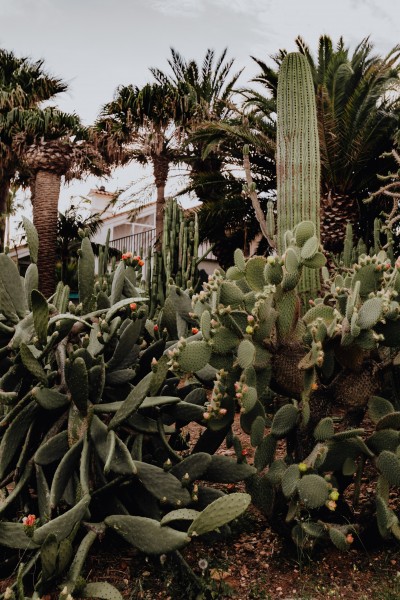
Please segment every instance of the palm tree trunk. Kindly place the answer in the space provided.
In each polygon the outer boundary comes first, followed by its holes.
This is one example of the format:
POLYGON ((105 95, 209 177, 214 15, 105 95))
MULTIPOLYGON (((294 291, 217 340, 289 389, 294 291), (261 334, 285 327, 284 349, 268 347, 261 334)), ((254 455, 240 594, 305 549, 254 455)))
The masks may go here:
POLYGON ((349 196, 334 195, 329 193, 321 195, 321 242, 325 251, 335 253, 343 251, 343 245, 346 229, 346 224, 349 222, 354 226, 356 231, 359 229, 358 224, 360 216, 357 201, 349 196))
POLYGON ((36 174, 32 192, 33 212, 33 221, 38 233, 40 245, 38 259, 39 283, 40 290, 46 298, 50 296, 54 293, 56 280, 55 273, 56 251, 57 235, 58 205, 61 182, 61 176, 54 172, 39 170, 36 174))
POLYGON ((161 243, 163 227, 165 200, 165 188, 168 176, 169 168, 169 160, 164 154, 153 154, 152 158, 154 175, 157 193, 156 206, 156 238, 158 243, 161 243))
POLYGON ((4 181, 0 183, 0 252, 4 252, 5 242, 5 234, 8 204, 9 186, 9 181, 4 181))

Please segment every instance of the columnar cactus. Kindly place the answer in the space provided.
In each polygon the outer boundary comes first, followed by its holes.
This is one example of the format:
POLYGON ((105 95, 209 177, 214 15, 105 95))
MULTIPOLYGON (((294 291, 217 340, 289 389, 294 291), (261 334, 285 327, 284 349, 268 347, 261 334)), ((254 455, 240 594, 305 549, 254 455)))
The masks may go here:
MULTIPOLYGON (((315 226, 315 244, 318 251, 320 235, 320 167, 319 145, 314 87, 311 71, 305 56, 299 53, 289 53, 283 61, 279 73, 277 96, 277 148, 276 155, 277 177, 277 245, 279 254, 283 255, 287 248, 287 231, 292 232, 301 221, 311 221, 315 226)), ((298 288, 299 292, 317 292, 320 287, 320 275, 318 270, 304 269, 298 288)))

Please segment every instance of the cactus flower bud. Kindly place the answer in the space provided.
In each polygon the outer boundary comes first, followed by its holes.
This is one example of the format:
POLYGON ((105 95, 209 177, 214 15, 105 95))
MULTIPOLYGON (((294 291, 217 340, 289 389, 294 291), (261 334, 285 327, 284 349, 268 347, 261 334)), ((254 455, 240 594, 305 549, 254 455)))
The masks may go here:
POLYGON ((325 504, 325 505, 329 510, 334 511, 336 508, 336 502, 332 500, 328 500, 325 504))
POLYGON ((227 409, 223 408, 219 409, 219 413, 222 417, 223 416, 227 413, 227 409))
POLYGON ((36 521, 36 516, 32 514, 29 514, 29 515, 23 518, 22 521, 23 525, 29 527, 31 527, 35 525, 36 521))
POLYGON ((159 328, 157 324, 153 326, 155 327, 153 328, 154 332, 158 332, 159 330, 159 328))
POLYGON ((329 496, 330 500, 337 501, 339 498, 339 494, 337 490, 335 489, 333 489, 329 496))
POLYGON ((191 330, 193 335, 197 334, 199 331, 200 330, 196 327, 193 327, 191 330))
POLYGON ((203 418, 206 420, 210 419, 210 413, 206 412, 203 413, 203 418))
POLYGON ((346 537, 346 541, 348 544, 352 544, 354 542, 354 538, 352 534, 348 534, 346 537))
POLYGON ((308 465, 306 463, 302 462, 303 463, 299 463, 298 467, 300 472, 305 473, 308 469, 308 465))
POLYGON ((246 328, 246 333, 250 335, 251 334, 252 334, 254 330, 252 326, 248 325, 246 328))

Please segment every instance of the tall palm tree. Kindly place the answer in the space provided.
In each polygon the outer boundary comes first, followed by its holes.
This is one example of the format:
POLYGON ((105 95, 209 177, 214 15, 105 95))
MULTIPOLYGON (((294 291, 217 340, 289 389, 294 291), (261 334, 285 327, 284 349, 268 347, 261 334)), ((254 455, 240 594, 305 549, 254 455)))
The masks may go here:
POLYGON ((226 60, 227 48, 223 51, 220 57, 215 60, 215 51, 208 49, 201 66, 193 59, 187 60, 171 47, 171 57, 168 61, 171 70, 170 74, 155 68, 150 69, 157 82, 174 90, 175 94, 175 105, 174 122, 179 131, 180 139, 187 142, 181 159, 189 166, 193 191, 202 202, 212 199, 216 192, 211 185, 205 186, 205 179, 212 178, 217 189, 220 182, 223 162, 217 151, 212 150, 203 157, 203 145, 201 141, 190 140, 189 136, 203 121, 214 122, 227 119, 232 113, 232 97, 236 83, 242 71, 231 75, 234 59, 226 60))
POLYGON ((58 204, 62 177, 67 181, 92 173, 96 175, 103 175, 106 169, 103 159, 95 146, 95 136, 90 128, 83 127, 78 117, 74 114, 63 113, 55 108, 46 108, 26 111, 22 118, 23 127, 19 133, 14 136, 14 145, 19 155, 23 157, 23 163, 30 179, 31 196, 33 208, 33 222, 38 232, 40 247, 38 258, 38 264, 40 288, 44 295, 49 296, 55 291, 55 265, 57 238, 58 204))
MULTIPOLYGON (((400 46, 395 46, 384 58, 373 55, 373 47, 368 38, 362 40, 352 54, 341 38, 335 48, 329 36, 322 36, 319 41, 318 56, 314 59, 309 48, 300 37, 296 39, 297 48, 307 57, 313 74, 316 96, 321 158, 321 236, 325 249, 333 251, 341 249, 347 220, 358 226, 358 230, 365 238, 369 235, 371 223, 375 215, 362 201, 380 186, 376 174, 380 168, 378 160, 382 153, 390 151, 394 135, 399 126, 400 108, 400 46)), ((272 99, 276 99, 278 71, 259 59, 253 58, 261 68, 260 74, 253 80, 265 86, 272 99)), ((278 68, 287 52, 282 49, 274 58, 278 68)), ((260 93, 254 96, 254 103, 260 107, 260 93)), ((251 103, 251 93, 247 99, 251 103)))
MULTIPOLYGON (((217 58, 213 50, 208 49, 201 65, 192 59, 188 61, 175 50, 171 48, 171 57, 168 61, 171 72, 167 73, 159 69, 150 69, 159 84, 169 86, 175 90, 176 96, 174 121, 183 144, 181 148, 181 160, 189 168, 189 185, 180 193, 193 192, 202 203, 199 213, 200 231, 201 236, 215 243, 214 251, 223 266, 231 263, 234 249, 238 246, 244 247, 255 236, 259 229, 251 207, 242 197, 242 183, 235 174, 240 168, 243 157, 242 150, 243 140, 252 136, 251 127, 243 127, 243 120, 235 101, 235 87, 242 71, 232 74, 233 60, 226 60, 227 49, 217 58)), ((261 139, 264 134, 256 133, 261 139)))
POLYGON ((162 233, 165 201, 165 188, 171 163, 175 161, 177 154, 176 131, 174 127, 175 103, 176 97, 171 86, 153 83, 140 88, 132 85, 118 87, 114 100, 104 106, 97 122, 97 128, 105 133, 114 145, 119 145, 125 150, 117 157, 116 162, 127 162, 134 159, 143 164, 151 163, 153 171, 157 194, 156 207, 156 235, 159 240, 162 233))
POLYGON ((3 250, 5 229, 6 211, 9 195, 10 182, 18 175, 19 182, 26 184, 21 166, 20 156, 17 151, 13 142, 17 124, 17 130, 21 130, 22 114, 26 114, 27 110, 37 107, 44 101, 48 100, 67 89, 67 85, 59 79, 48 74, 44 69, 42 60, 34 62, 26 57, 16 57, 13 53, 0 48, 0 251, 3 250))

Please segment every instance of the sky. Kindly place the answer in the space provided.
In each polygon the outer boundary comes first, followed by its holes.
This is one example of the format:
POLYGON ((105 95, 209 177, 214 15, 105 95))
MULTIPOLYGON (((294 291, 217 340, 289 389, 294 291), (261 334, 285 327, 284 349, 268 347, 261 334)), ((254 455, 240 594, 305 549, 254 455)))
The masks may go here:
MULTIPOLYGON (((167 71, 171 46, 188 59, 193 58, 201 62, 208 48, 213 48, 218 56, 227 46, 229 58, 235 58, 234 71, 245 68, 239 82, 246 84, 259 70, 250 57, 254 56, 266 61, 281 48, 294 51, 296 35, 301 35, 312 49, 316 49, 319 36, 326 33, 336 41, 342 34, 346 42, 352 49, 364 37, 369 35, 378 53, 385 54, 400 41, 400 0, 127 0, 0 0, 0 46, 20 56, 29 56, 33 59, 44 59, 47 70, 65 80, 69 85, 69 91, 57 98, 57 104, 61 110, 77 113, 87 125, 96 119, 102 105, 111 100, 118 85, 132 84, 141 86, 153 79, 148 67, 157 67, 167 71)), ((91 187, 104 184, 111 192, 133 181, 150 176, 132 164, 123 170, 119 169, 111 180, 105 182, 91 178, 87 181, 73 183, 63 189, 61 206, 65 206, 71 196, 87 193, 91 187)))

